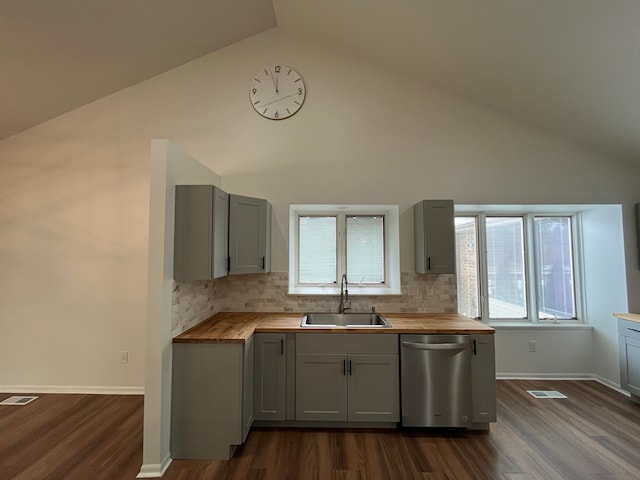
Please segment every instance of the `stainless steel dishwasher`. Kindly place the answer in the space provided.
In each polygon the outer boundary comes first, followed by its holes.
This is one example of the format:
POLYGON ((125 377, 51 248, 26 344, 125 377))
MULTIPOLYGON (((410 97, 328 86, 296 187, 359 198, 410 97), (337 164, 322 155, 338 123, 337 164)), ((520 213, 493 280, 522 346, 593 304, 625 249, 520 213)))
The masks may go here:
POLYGON ((465 427, 470 425, 471 409, 470 339, 468 335, 400 335, 401 353, 401 418, 403 426, 414 427, 465 427))

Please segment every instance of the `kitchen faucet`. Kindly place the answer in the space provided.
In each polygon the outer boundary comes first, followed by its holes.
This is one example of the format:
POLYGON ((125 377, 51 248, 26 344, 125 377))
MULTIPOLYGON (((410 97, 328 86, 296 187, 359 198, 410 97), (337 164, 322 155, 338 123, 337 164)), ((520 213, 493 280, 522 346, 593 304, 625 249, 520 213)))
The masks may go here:
POLYGON ((348 296, 348 283, 346 274, 343 274, 341 280, 340 300, 339 309, 339 313, 344 314, 346 310, 351 310, 351 303, 348 296))

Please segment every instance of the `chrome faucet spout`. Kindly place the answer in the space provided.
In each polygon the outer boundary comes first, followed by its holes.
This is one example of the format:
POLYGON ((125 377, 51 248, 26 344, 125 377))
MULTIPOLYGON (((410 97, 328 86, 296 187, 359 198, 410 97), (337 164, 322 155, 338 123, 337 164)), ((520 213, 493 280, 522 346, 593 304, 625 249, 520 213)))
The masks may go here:
POLYGON ((347 310, 351 310, 351 303, 349 299, 348 292, 348 283, 346 274, 343 274, 341 280, 340 300, 339 307, 339 313, 343 314, 347 310))

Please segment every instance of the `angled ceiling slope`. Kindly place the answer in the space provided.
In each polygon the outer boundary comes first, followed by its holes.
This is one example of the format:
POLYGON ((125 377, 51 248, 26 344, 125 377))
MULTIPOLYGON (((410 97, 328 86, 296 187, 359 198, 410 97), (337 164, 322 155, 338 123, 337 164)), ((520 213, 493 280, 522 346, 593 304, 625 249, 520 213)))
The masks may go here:
POLYGON ((272 0, 190 0, 186 2, 173 0, 99 1, 75 0, 2 0, 0 4, 0 117, 0 140, 83 105, 275 26, 276 21, 272 0))
POLYGON ((296 31, 422 79, 453 94, 525 122, 609 156, 640 164, 640 2, 624 0, 396 0, 273 0, 279 28, 296 31))

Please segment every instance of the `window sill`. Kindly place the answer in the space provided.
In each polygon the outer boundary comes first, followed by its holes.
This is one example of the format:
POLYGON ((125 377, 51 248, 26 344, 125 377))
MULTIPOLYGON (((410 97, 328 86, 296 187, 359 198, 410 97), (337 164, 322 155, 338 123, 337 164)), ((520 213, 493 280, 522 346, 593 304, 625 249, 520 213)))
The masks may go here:
POLYGON ((530 329, 535 330, 548 329, 553 330, 557 329, 564 330, 592 330, 594 326, 583 323, 543 323, 521 322, 489 322, 488 325, 497 330, 503 330, 512 329, 516 330, 521 329, 530 329))
MULTIPOLYGON (((348 285, 348 292, 349 296, 372 296, 395 295, 401 295, 402 293, 400 289, 387 286, 382 287, 376 286, 371 286, 363 287, 348 285)), ((336 286, 300 286, 296 287, 290 287, 287 293, 291 295, 339 296, 340 294, 340 287, 336 286)))

